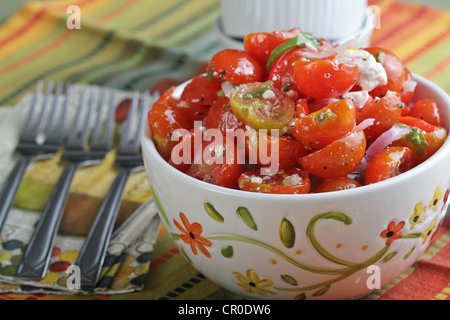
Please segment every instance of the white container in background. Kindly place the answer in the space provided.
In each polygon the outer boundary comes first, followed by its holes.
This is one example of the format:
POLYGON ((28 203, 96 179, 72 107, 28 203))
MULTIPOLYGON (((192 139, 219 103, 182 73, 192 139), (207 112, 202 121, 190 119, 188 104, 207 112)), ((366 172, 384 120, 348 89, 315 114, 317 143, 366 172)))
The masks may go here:
POLYGON ((268 32, 291 29, 299 26, 303 32, 311 32, 315 38, 325 38, 331 40, 346 38, 355 34, 360 30, 363 25, 367 15, 368 0, 221 0, 222 12, 221 21, 223 29, 228 36, 238 38, 242 38, 249 33, 262 32, 268 32))

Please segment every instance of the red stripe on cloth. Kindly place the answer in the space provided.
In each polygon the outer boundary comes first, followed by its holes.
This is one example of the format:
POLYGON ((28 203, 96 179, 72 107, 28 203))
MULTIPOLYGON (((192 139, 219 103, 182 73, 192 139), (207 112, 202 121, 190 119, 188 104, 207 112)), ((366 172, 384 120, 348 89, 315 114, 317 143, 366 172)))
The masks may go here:
MULTIPOLYGON (((430 11, 430 8, 425 6, 417 6, 418 9, 416 13, 406 18, 406 21, 401 21, 397 24, 395 26, 391 25, 390 31, 385 33, 381 36, 376 38, 373 42, 375 46, 379 45, 384 42, 398 34, 401 31, 415 24, 417 20, 424 16, 424 15, 430 11)), ((387 12, 386 15, 393 15, 396 11, 393 9, 387 12)), ((404 7, 399 7, 397 11, 402 10, 404 10, 404 7)), ((383 15, 381 19, 386 19, 383 15)))
POLYGON ((44 15, 47 11, 46 9, 41 9, 43 10, 38 11, 27 23, 10 35, 7 38, 0 42, 0 47, 1 47, 7 44, 17 38, 28 30, 32 28, 44 15))
POLYGON ((3 69, 0 69, 0 75, 2 75, 12 71, 26 64, 30 63, 35 60, 60 46, 69 40, 72 35, 74 34, 74 30, 69 30, 66 32, 54 42, 45 47, 40 50, 33 53, 32 55, 24 57, 24 58, 8 66, 3 69))
POLYGON ((407 64, 418 57, 425 52, 429 51, 435 47, 444 40, 450 35, 450 29, 447 29, 437 36, 433 38, 427 43, 426 43, 418 50, 414 52, 410 55, 403 59, 404 64, 407 64))
POLYGON ((436 76, 436 75, 450 67, 450 56, 447 57, 447 58, 439 63, 434 67, 430 70, 424 74, 424 77, 431 79, 432 78, 436 76))
POLYGON ((122 13, 127 9, 137 3, 137 1, 135 1, 127 0, 127 1, 119 6, 115 9, 110 12, 106 15, 98 19, 97 23, 104 23, 114 18, 122 13))

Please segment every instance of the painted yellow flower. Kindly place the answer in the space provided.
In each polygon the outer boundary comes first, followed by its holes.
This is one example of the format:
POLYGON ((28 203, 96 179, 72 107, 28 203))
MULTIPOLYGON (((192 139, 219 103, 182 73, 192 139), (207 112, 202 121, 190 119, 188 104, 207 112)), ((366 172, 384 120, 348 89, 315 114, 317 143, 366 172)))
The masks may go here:
POLYGON ((425 244, 425 243, 432 234, 436 227, 436 219, 434 219, 429 228, 425 230, 422 234, 423 244, 425 244))
POLYGON ((412 230, 415 226, 417 224, 421 223, 423 220, 423 216, 426 210, 426 206, 425 208, 420 202, 415 205, 413 214, 411 215, 409 219, 410 225, 410 230, 412 230))
POLYGON ((236 284, 244 289, 249 293, 253 294, 256 293, 265 297, 276 294, 271 290, 267 288, 274 284, 272 280, 268 279, 263 279, 261 280, 256 272, 252 270, 248 270, 246 276, 245 276, 238 272, 233 273, 238 281, 236 284))
POLYGON ((443 196, 443 192, 440 192, 440 191, 439 187, 437 187, 434 194, 432 201, 429 203, 428 208, 434 210, 432 211, 436 211, 438 207, 438 205, 437 207, 439 201, 442 197, 443 196))

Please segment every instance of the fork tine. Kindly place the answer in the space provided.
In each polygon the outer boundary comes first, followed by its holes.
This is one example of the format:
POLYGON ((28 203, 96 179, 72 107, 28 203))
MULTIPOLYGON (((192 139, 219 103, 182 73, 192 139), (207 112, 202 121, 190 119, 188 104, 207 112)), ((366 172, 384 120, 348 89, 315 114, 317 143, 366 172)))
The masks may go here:
POLYGON ((134 147, 136 151, 140 148, 140 143, 141 131, 144 124, 146 120, 146 114, 148 113, 150 104, 150 97, 148 92, 144 92, 143 95, 143 99, 140 116, 139 117, 140 120, 138 128, 135 142, 134 147))
POLYGON ((124 126, 120 143, 119 148, 120 149, 125 149, 129 148, 134 136, 131 134, 133 126, 133 123, 138 112, 139 97, 139 93, 138 91, 134 91, 132 99, 132 102, 128 112, 127 118, 124 126))
POLYGON ((39 134, 41 133, 48 122, 46 118, 51 100, 52 93, 54 84, 53 81, 48 81, 47 86, 45 91, 45 95, 43 105, 39 119, 39 120, 36 126, 36 133, 39 134))
MULTIPOLYGON (((47 124, 45 132, 47 136, 50 132, 52 132, 56 125, 56 117, 58 106, 58 100, 60 96, 61 96, 63 83, 61 81, 57 83, 55 93, 53 97, 53 102, 52 107, 50 113, 50 117, 47 124)), ((50 98, 49 96, 48 99, 50 98)))
POLYGON ((40 100, 40 96, 42 92, 43 86, 43 80, 39 80, 37 84, 36 85, 35 91, 32 99, 31 108, 28 114, 28 117, 25 123, 24 128, 22 132, 21 139, 34 140, 36 137, 36 130, 32 130, 36 127, 35 126, 34 122, 36 118, 36 113, 39 111, 37 110, 40 100))
POLYGON ((86 90, 82 90, 77 107, 79 111, 78 111, 74 120, 72 126, 68 139, 66 147, 69 149, 74 148, 79 148, 82 146, 86 145, 90 132, 90 130, 87 130, 85 124, 89 127, 89 119, 92 113, 93 106, 89 98, 88 105, 88 110, 84 110, 87 108, 83 108, 86 97, 86 90))
MULTIPOLYGON (((93 136, 91 144, 91 149, 110 149, 112 145, 113 131, 113 124, 114 120, 113 116, 114 108, 111 107, 106 98, 111 95, 107 88, 103 88, 100 95, 99 100, 99 105, 97 119, 94 129, 93 136), (105 112, 107 114, 103 117, 105 112)), ((113 94, 115 95, 115 90, 113 94)))

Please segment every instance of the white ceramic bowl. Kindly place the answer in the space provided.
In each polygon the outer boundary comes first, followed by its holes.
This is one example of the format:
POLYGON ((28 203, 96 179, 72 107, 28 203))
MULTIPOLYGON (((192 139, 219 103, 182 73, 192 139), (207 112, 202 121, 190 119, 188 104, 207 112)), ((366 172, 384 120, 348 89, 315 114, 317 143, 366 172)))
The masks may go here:
POLYGON ((363 24, 368 6, 368 0, 221 0, 222 17, 223 27, 226 34, 232 37, 241 38, 250 33, 259 32, 269 32, 277 30, 288 30, 296 27, 300 27, 306 32, 310 32, 319 37, 330 39, 338 39, 350 36, 359 30, 363 24))
MULTIPOLYGON (((348 34, 345 36, 334 38, 328 38, 332 43, 337 44, 352 40, 356 37, 356 39, 352 45, 359 48, 370 47, 371 39, 375 26, 376 28, 376 13, 370 8, 365 11, 365 18, 361 27, 352 33, 348 34)), ((219 17, 214 26, 214 30, 221 44, 226 48, 243 50, 244 48, 243 39, 231 36, 225 32, 223 24, 223 17, 219 17)), ((311 30, 302 28, 303 32, 310 32, 317 38, 321 38, 320 33, 318 34, 311 30)), ((286 29, 280 28, 273 28, 266 32, 278 31, 286 29)))
MULTIPOLYGON (((261 194, 223 188, 194 179, 174 169, 159 156, 151 139, 147 127, 142 134, 142 150, 149 181, 160 206, 160 214, 166 228, 183 254, 192 265, 211 280, 224 288, 250 299, 351 299, 363 296, 396 278, 416 261, 428 247, 431 236, 440 224, 447 210, 450 179, 450 138, 430 159, 409 171, 385 181, 355 189, 319 194, 289 195, 261 194)), ((422 77, 415 75, 418 84, 415 99, 428 97, 435 100, 440 107, 446 128, 450 129, 450 98, 443 90, 422 77)))

